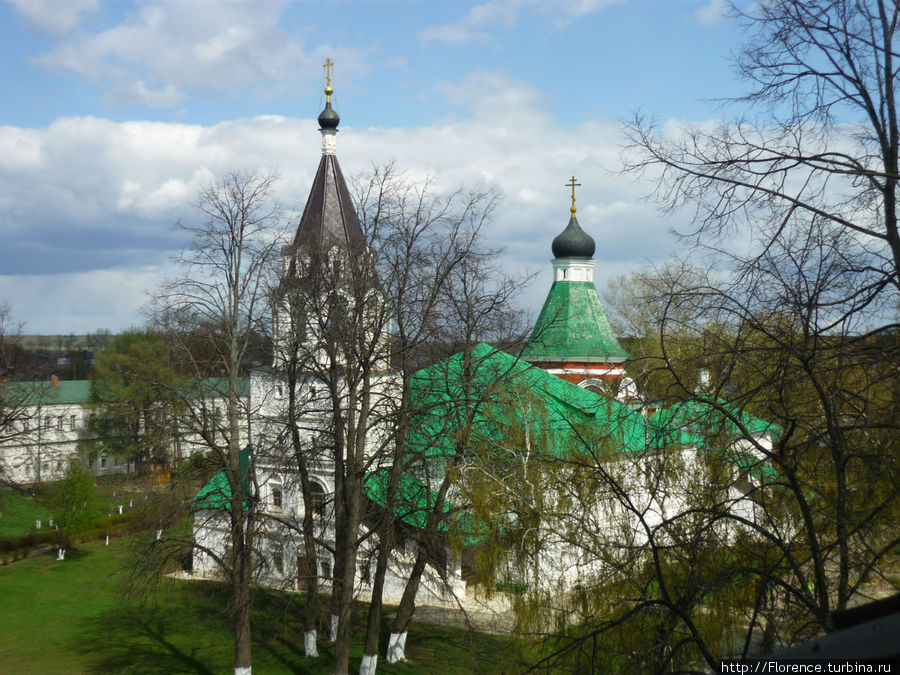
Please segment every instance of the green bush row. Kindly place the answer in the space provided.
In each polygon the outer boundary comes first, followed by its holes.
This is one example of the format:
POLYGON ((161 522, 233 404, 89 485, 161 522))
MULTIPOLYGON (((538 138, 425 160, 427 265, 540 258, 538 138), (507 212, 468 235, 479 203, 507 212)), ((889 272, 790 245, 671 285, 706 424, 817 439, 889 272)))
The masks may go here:
MULTIPOLYGON (((60 532, 56 529, 47 529, 20 537, 13 537, 0 539, 0 553, 14 553, 23 552, 23 555, 11 558, 15 560, 26 556, 28 551, 39 546, 54 545, 59 541, 60 532)), ((90 526, 79 531, 70 533, 70 538, 84 538, 91 539, 104 536, 108 533, 112 536, 115 530, 116 535, 130 532, 131 528, 126 526, 130 523, 134 512, 130 511, 122 514, 115 514, 107 518, 105 522, 95 522, 90 526)))

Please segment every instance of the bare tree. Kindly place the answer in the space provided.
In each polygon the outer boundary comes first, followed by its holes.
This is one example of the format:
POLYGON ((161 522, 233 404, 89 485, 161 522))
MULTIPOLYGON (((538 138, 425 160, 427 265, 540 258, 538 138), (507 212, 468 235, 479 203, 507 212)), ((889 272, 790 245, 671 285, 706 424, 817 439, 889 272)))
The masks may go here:
MULTIPOLYGON (((498 281, 492 260, 496 252, 481 248, 481 227, 493 209, 496 196, 478 191, 440 194, 431 183, 417 184, 387 165, 356 182, 356 204, 365 240, 350 252, 339 247, 303 248, 288 264, 277 298, 289 320, 280 328, 276 358, 288 390, 285 421, 305 506, 302 528, 307 590, 306 637, 314 630, 317 612, 316 546, 334 555, 332 587, 332 625, 336 648, 336 672, 346 672, 349 650, 350 606, 359 569, 364 568, 372 596, 368 616, 364 668, 374 673, 381 620, 383 586, 391 557, 399 543, 395 509, 400 478, 422 459, 405 450, 416 406, 411 399, 411 376, 417 369, 479 336, 487 340, 503 331, 490 332, 485 317, 509 313, 506 301, 519 284, 498 281), (326 467, 333 467, 333 530, 327 538, 314 518, 309 475, 326 467), (374 511, 366 496, 366 484, 376 475, 386 477, 384 502, 374 511), (467 302, 482 314, 477 326, 462 326, 460 317, 467 302)), ((419 578, 414 574, 413 594, 419 578)))
POLYGON ((221 566, 230 587, 230 602, 235 634, 235 674, 246 675, 251 670, 251 585, 255 562, 253 553, 259 520, 252 454, 241 451, 250 440, 248 397, 242 394, 245 361, 256 335, 267 333, 268 295, 280 238, 279 210, 270 193, 278 175, 234 171, 201 190, 195 206, 205 219, 198 224, 177 224, 194 239, 177 260, 185 270, 184 275, 166 283, 153 300, 154 319, 180 347, 184 363, 193 365, 198 389, 184 394, 192 431, 200 444, 199 450, 211 457, 213 466, 224 474, 219 513, 228 519, 227 547, 221 566), (211 369, 220 378, 204 382, 211 369))
POLYGON ((389 660, 403 659, 403 645, 427 561, 437 565, 437 573, 444 575, 450 562, 446 503, 453 459, 419 446, 409 448, 409 438, 416 434, 430 404, 423 401, 414 378, 416 372, 437 359, 461 351, 470 352, 479 341, 503 341, 512 345, 524 335, 524 317, 512 307, 511 300, 530 278, 510 279, 494 263, 499 252, 483 247, 482 228, 494 208, 496 196, 490 193, 458 191, 447 196, 436 194, 430 184, 417 185, 387 169, 375 172, 371 180, 361 184, 360 212, 375 236, 382 279, 394 326, 390 346, 391 361, 397 375, 397 388, 390 420, 390 456, 380 476, 382 505, 367 523, 377 535, 375 561, 364 655, 374 671, 381 617, 381 596, 389 560, 404 536, 414 541, 412 563, 398 613, 393 622, 389 660), (436 498, 409 504, 409 476, 424 480, 425 493, 436 498), (400 521, 413 518, 425 526, 411 529, 400 521))
MULTIPOLYGON (((874 579, 882 577, 888 548, 895 540, 882 520, 898 508, 896 449, 899 428, 893 412, 898 381, 896 312, 900 287, 900 257, 896 197, 900 143, 896 103, 896 32, 900 7, 889 0, 850 2, 779 0, 734 13, 746 25, 751 41, 738 57, 739 72, 752 89, 740 102, 754 114, 711 130, 688 129, 666 139, 640 119, 631 125, 630 169, 654 172, 663 205, 695 207, 694 228, 681 234, 719 271, 719 281, 671 285, 662 297, 661 343, 684 326, 673 310, 692 306, 693 323, 714 321, 723 329, 707 332, 703 359, 715 372, 712 389, 782 428, 779 448, 768 456, 786 484, 781 500, 765 502, 772 519, 760 534, 778 550, 786 569, 774 571, 769 581, 785 591, 797 623, 791 637, 831 628, 833 612, 842 609, 874 579), (790 538, 777 522, 776 510, 791 523, 790 538)), ((679 371, 676 359, 668 358, 669 372, 679 371)))
POLYGON ((686 205, 696 211, 695 228, 684 235, 705 246, 724 243, 734 234, 748 232, 759 249, 811 226, 848 233, 842 243, 864 258, 853 290, 854 306, 865 307, 885 293, 895 293, 900 283, 900 238, 897 227, 896 192, 900 146, 895 95, 897 50, 895 40, 900 6, 889 0, 866 0, 859 2, 783 0, 756 4, 746 13, 735 11, 751 38, 737 60, 739 72, 752 90, 736 103, 745 103, 755 115, 713 128, 684 129, 666 138, 653 125, 638 117, 628 128, 632 143, 625 156, 628 170, 649 171, 658 177, 658 195, 667 206, 686 205))

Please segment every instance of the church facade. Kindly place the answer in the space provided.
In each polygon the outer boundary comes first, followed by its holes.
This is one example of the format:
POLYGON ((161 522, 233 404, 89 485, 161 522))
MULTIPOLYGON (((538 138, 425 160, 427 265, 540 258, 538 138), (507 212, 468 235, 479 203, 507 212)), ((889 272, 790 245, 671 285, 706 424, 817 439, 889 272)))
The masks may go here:
MULTIPOLYGON (((554 280, 526 348, 516 356, 485 344, 427 367, 412 375, 412 395, 427 412, 406 440, 406 452, 420 456, 401 477, 401 488, 392 501, 387 498, 386 482, 394 455, 378 451, 390 443, 391 430, 373 423, 360 451, 368 459, 364 484, 365 513, 388 512, 402 522, 401 528, 423 528, 428 509, 441 508, 449 515, 442 531, 443 553, 430 559, 417 594, 417 603, 454 605, 467 595, 467 576, 463 570, 464 548, 478 545, 478 527, 462 508, 464 489, 456 484, 448 490, 447 504, 434 502, 439 482, 472 458, 458 455, 459 419, 467 419, 468 432, 487 445, 515 445, 518 431, 533 428, 544 445, 538 455, 559 456, 576 451, 573 429, 591 428, 633 459, 662 451, 679 456, 682 466, 693 467, 703 450, 703 425, 716 425, 716 406, 675 407, 648 415, 624 366, 628 356, 611 327, 593 281, 595 243, 577 222, 573 177, 571 216, 567 226, 552 242, 554 280), (481 391, 478 412, 460 415, 453 388, 481 391), (478 365, 476 375, 462 366, 474 358, 478 365), (528 397, 528 410, 516 404, 528 397)), ((342 357, 331 349, 323 336, 338 320, 327 313, 354 314, 359 296, 341 291, 365 273, 370 253, 336 156, 337 116, 329 99, 319 122, 323 155, 295 236, 283 252, 282 279, 274 308, 275 368, 252 374, 250 398, 256 417, 252 434, 257 495, 264 520, 259 533, 260 580, 271 585, 302 590, 311 574, 321 579, 326 590, 334 572, 336 468, 333 448, 322 442, 332 431, 335 395, 328 399, 327 374, 342 357), (302 521, 309 513, 313 518, 317 550, 313 570, 304 546, 302 521), (306 452, 301 480, 293 452, 302 447, 306 452), (302 343, 306 362, 291 370, 298 343, 302 343), (298 311, 297 293, 314 298, 298 311)), ((735 468, 731 505, 752 520, 755 506, 742 496, 765 468, 765 454, 757 449, 772 447, 772 426, 736 410, 740 423, 723 443, 735 468)), ((220 511, 228 484, 216 476, 196 498, 194 574, 215 576, 218 560, 227 545, 227 520, 220 511)), ((561 537, 553 541, 555 522, 542 522, 550 543, 525 584, 550 584, 563 591, 599 571, 595 561, 583 561, 561 537)), ((401 540, 393 548, 383 595, 386 602, 399 602, 414 562, 414 552, 401 540)), ((360 523, 355 588, 362 598, 369 593, 378 534, 364 517, 360 523)), ((399 389, 398 375, 387 359, 372 363, 368 374, 379 401, 388 402, 399 389)), ((655 503, 636 476, 626 479, 638 500, 646 500, 651 521, 683 507, 674 485, 669 503, 655 503)), ((373 303, 358 315, 378 311, 378 282, 369 277, 365 302, 373 303)), ((586 520, 598 528, 608 527, 612 517, 599 503, 586 520)), ((359 416, 361 403, 343 390, 342 400, 351 402, 345 416, 359 416)), ((386 322, 380 324, 371 341, 390 340, 386 322)))

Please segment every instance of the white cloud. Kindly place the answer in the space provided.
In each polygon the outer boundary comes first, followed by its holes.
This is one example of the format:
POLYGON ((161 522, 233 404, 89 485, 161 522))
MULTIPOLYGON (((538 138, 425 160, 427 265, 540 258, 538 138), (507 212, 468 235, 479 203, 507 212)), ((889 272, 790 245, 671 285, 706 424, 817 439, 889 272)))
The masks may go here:
POLYGON ((437 42, 453 45, 461 45, 476 42, 485 42, 491 40, 491 33, 487 30, 497 26, 508 28, 516 24, 521 14, 527 11, 536 11, 554 18, 554 24, 563 28, 576 18, 602 11, 613 5, 630 1, 628 0, 574 0, 570 2, 561 3, 556 0, 491 0, 470 9, 466 16, 456 23, 427 27, 419 33, 419 38, 422 43, 437 42))
POLYGON ((126 16, 119 24, 96 33, 80 33, 60 42, 49 52, 34 58, 35 62, 47 68, 74 73, 106 88, 108 102, 116 104, 140 103, 157 106, 175 106, 188 92, 213 95, 225 92, 236 94, 243 87, 253 87, 255 93, 288 91, 302 84, 311 86, 319 84, 324 49, 335 60, 340 59, 342 78, 346 81, 368 71, 367 48, 333 45, 310 48, 297 36, 282 29, 278 24, 289 0, 236 0, 229 2, 214 0, 148 0, 126 16))
POLYGON ((533 118, 536 114, 543 119, 547 115, 541 111, 539 105, 543 98, 543 93, 529 82, 512 80, 503 70, 478 70, 470 72, 455 82, 440 82, 435 85, 436 90, 444 95, 451 104, 471 109, 478 115, 492 116, 499 125, 521 121, 521 117, 533 118))
POLYGON ((26 319, 23 331, 28 334, 53 334, 64 333, 85 334, 103 328, 119 330, 145 323, 140 308, 146 300, 145 291, 158 287, 164 276, 163 269, 150 266, 125 269, 93 270, 87 272, 53 275, 0 275, 0 297, 13 299, 10 304, 13 316, 26 319))
POLYGON ((708 26, 714 25, 720 22, 725 18, 728 8, 725 0, 709 0, 707 4, 697 10, 695 15, 701 25, 708 26))
MULTIPOLYGON (((141 290, 150 288, 170 255, 184 243, 170 226, 179 218, 189 221, 195 216, 190 204, 200 187, 231 168, 279 169, 278 198, 288 212, 302 209, 320 157, 320 139, 313 109, 305 120, 266 115, 205 126, 170 123, 120 122, 87 117, 59 119, 44 130, 0 127, 0 271, 0 299, 10 301, 31 332, 77 332, 105 327, 119 329, 140 321, 141 290)), ((550 283, 550 241, 565 227, 569 216, 568 178, 574 174, 582 185, 577 194, 581 226, 598 240, 598 282, 668 254, 667 223, 661 223, 651 207, 640 202, 648 188, 616 173, 621 131, 614 122, 590 122, 573 129, 559 127, 542 107, 546 95, 528 83, 516 81, 497 71, 478 71, 438 89, 468 112, 466 121, 442 122, 418 128, 356 128, 345 118, 338 141, 338 155, 347 177, 393 159, 414 178, 437 173, 441 190, 476 185, 497 187, 506 196, 486 232, 491 245, 507 247, 501 263, 510 271, 538 270, 542 275, 522 300, 532 310, 539 308, 550 283)))
POLYGON ((42 31, 57 35, 65 34, 73 30, 83 19, 89 13, 98 10, 98 0, 7 0, 27 22, 42 31))
POLYGON ((148 88, 142 79, 129 84, 125 84, 112 91, 106 98, 107 102, 117 105, 140 104, 156 107, 173 107, 185 97, 173 84, 168 84, 161 89, 153 90, 148 88))

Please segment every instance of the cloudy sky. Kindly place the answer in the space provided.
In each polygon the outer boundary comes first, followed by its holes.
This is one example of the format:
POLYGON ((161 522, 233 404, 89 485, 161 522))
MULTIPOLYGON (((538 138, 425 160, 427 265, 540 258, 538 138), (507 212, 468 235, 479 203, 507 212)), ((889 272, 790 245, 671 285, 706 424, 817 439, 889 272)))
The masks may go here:
POLYGON ((194 219, 190 203, 202 185, 231 168, 279 170, 278 198, 289 210, 302 208, 321 150, 315 119, 324 104, 322 62, 334 60, 335 106, 342 118, 337 151, 346 176, 393 159, 413 176, 437 175, 443 190, 462 184, 496 187, 504 199, 488 232, 491 242, 505 247, 503 263, 508 270, 541 272, 521 301, 525 309, 537 312, 550 283, 550 241, 568 222, 568 177, 578 177, 579 223, 597 240, 597 285, 669 256, 675 243, 668 233, 683 216, 663 216, 645 198, 652 186, 619 174, 622 120, 641 110, 664 123, 704 123, 722 112, 711 99, 742 92, 730 66, 731 53, 741 44, 741 33, 723 14, 724 0, 492 0, 482 3, 447 0, 323 1, 251 0, 0 0, 0 302, 7 302, 28 333, 80 333, 142 324, 143 295, 171 270, 169 256, 183 244, 171 224, 194 219))

